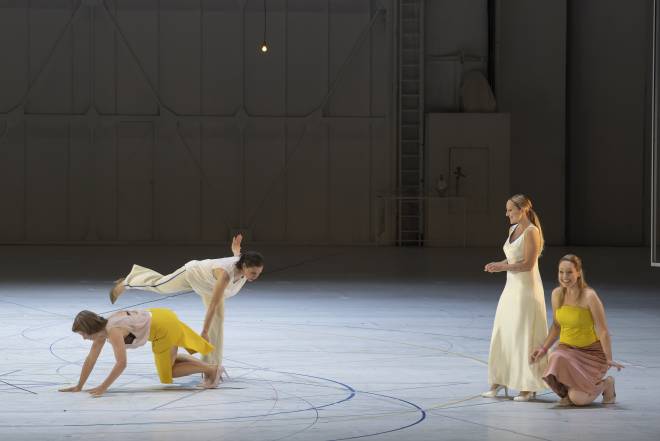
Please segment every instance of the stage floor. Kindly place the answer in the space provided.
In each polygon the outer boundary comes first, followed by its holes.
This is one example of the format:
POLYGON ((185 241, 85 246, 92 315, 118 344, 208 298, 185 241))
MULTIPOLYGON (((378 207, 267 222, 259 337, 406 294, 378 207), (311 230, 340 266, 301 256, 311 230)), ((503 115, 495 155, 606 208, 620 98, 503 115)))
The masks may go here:
MULTIPOLYGON (((226 302, 225 363, 231 378, 214 391, 194 388, 200 377, 186 377, 169 386, 159 385, 149 346, 129 351, 127 369, 103 397, 94 399, 86 393, 59 393, 56 389, 76 382, 90 343, 70 331, 72 319, 81 308, 105 314, 118 308, 169 307, 194 329, 200 330, 205 309, 194 292, 170 297, 130 290, 113 306, 106 295, 113 279, 127 272, 133 262, 168 273, 192 258, 221 257, 227 251, 216 247, 0 247, 0 439, 5 440, 246 440, 341 440, 354 439, 401 440, 658 440, 660 436, 660 269, 649 268, 646 249, 607 248, 571 249, 583 257, 588 280, 604 301, 612 336, 614 356, 628 367, 622 372, 610 371, 616 378, 618 403, 604 407, 598 402, 586 408, 558 408, 556 395, 547 390, 534 402, 520 403, 507 399, 483 399, 478 394, 488 388, 486 364, 492 321, 505 276, 482 273, 486 262, 503 259, 500 249, 425 249, 297 247, 293 248, 263 247, 267 262, 263 277, 226 302)), ((567 249, 550 248, 543 254, 541 268, 548 306, 557 260, 567 249)), ((114 365, 111 347, 107 345, 87 386, 98 385, 114 365)))

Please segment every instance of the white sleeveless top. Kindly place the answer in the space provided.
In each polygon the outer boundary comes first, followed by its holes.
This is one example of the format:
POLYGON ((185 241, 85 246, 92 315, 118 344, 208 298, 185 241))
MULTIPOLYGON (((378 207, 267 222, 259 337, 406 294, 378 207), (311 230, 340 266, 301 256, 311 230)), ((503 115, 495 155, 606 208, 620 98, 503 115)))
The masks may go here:
POLYGON ((148 340, 151 322, 151 315, 150 311, 144 310, 132 310, 130 311, 120 311, 110 316, 106 325, 106 330, 113 328, 120 328, 128 330, 131 333, 125 338, 125 344, 126 348, 136 348, 145 344, 148 340), (130 334, 134 336, 134 340, 128 344, 127 340, 130 338, 130 334))
POLYGON ((201 294, 210 295, 216 282, 213 270, 220 268, 224 270, 229 276, 229 282, 224 292, 224 298, 228 298, 237 294, 248 280, 241 275, 236 265, 240 258, 239 256, 234 256, 225 258, 200 260, 195 260, 188 262, 185 266, 188 280, 191 284, 194 290, 201 294))
MULTIPOLYGON (((515 240, 511 241, 511 236, 518 225, 517 224, 510 227, 509 231, 509 235, 503 247, 503 250, 509 264, 515 264, 523 261, 525 256, 525 250, 524 243, 526 234, 533 224, 528 225, 515 240)), ((538 261, 535 264, 536 267, 538 261)))

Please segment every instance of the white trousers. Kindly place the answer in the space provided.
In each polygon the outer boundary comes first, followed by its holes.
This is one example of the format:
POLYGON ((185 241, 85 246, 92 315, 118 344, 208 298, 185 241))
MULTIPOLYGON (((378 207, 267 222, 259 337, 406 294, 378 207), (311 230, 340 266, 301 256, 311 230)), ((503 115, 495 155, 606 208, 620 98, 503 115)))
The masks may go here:
MULTIPOLYGON (((196 279, 184 266, 167 275, 163 275, 153 270, 134 264, 131 271, 126 277, 124 283, 127 289, 133 289, 144 290, 166 295, 189 291, 195 291, 201 298, 207 310, 212 299, 212 292, 207 285, 196 279)), ((208 333, 210 342, 215 348, 212 353, 202 356, 203 361, 222 364, 223 354, 224 296, 217 307, 208 333)))

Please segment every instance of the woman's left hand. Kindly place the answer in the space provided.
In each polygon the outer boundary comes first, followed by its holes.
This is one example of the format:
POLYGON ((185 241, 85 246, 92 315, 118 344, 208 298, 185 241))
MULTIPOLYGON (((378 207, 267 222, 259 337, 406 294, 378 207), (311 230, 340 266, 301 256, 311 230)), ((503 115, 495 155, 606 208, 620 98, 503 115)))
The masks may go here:
POLYGON ((625 366, 617 362, 612 360, 608 360, 608 366, 609 368, 613 367, 617 369, 617 371, 619 371, 624 368, 625 368, 625 366))
POLYGON ((108 389, 102 386, 98 386, 88 390, 87 391, 91 396, 96 398, 102 396, 106 391, 108 389))
POLYGON ((238 234, 233 238, 231 246, 231 249, 234 256, 238 256, 241 254, 241 250, 242 234, 238 234))

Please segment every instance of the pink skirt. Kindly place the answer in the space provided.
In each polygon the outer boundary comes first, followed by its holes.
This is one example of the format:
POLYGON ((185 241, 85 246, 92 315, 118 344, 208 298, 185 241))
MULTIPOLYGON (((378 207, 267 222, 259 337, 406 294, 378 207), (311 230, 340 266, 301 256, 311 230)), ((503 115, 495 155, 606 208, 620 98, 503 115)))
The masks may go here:
POLYGON ((548 385, 561 398, 568 396, 568 390, 573 388, 591 394, 601 393, 602 387, 602 380, 608 370, 608 365, 600 341, 598 341, 586 347, 575 347, 564 344, 560 344, 549 356, 549 364, 543 378, 548 385))

